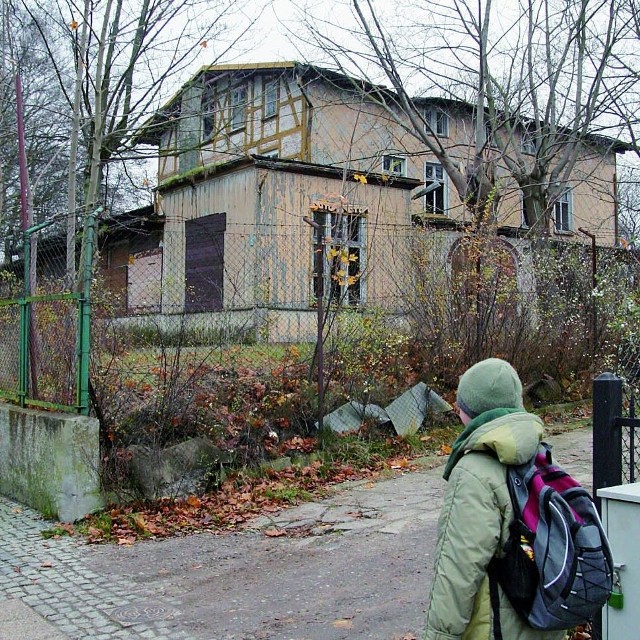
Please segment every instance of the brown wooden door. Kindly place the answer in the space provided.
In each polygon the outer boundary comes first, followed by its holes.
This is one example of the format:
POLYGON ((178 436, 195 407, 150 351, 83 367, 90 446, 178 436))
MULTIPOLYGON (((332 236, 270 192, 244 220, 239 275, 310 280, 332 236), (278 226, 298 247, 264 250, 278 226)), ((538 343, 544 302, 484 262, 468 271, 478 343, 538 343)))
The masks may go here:
POLYGON ((186 245, 185 269, 186 275, 185 309, 187 312, 218 311, 223 309, 224 251, 224 236, 226 228, 226 213, 218 213, 187 221, 185 225, 186 245))

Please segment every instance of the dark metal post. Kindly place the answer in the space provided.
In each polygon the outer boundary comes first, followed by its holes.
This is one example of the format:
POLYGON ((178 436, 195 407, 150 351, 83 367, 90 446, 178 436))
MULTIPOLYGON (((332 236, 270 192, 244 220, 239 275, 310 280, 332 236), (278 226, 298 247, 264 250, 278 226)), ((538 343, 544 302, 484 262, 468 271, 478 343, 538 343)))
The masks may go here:
POLYGON ((621 415, 622 409, 622 380, 612 373, 606 372, 598 376, 593 382, 593 492, 599 512, 601 500, 595 496, 598 489, 606 487, 616 486, 622 483, 622 434, 621 427, 615 425, 615 419, 621 415))
POLYGON ((324 324, 323 313, 324 283, 324 240, 322 234, 322 228, 318 223, 304 215, 303 220, 313 228, 317 239, 314 248, 318 258, 317 263, 318 267, 315 275, 317 279, 316 295, 317 313, 317 342, 316 346, 317 368, 318 408, 318 432, 322 434, 324 427, 323 421, 324 415, 324 370, 323 329, 324 324))
MULTIPOLYGON (((593 382, 593 494, 599 514, 601 512, 601 499, 597 497, 597 491, 601 488, 615 486, 622 483, 622 436, 621 427, 615 425, 616 418, 621 417, 622 407, 622 380, 612 373, 606 372, 598 376, 593 382)), ((602 638, 602 614, 600 610, 592 619, 592 638, 602 638)))

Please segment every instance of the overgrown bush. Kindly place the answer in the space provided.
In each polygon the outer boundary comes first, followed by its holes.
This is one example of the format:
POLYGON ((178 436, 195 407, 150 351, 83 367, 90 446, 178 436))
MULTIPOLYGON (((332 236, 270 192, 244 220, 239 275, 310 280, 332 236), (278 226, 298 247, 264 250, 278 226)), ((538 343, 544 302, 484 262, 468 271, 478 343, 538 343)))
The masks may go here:
POLYGON ((330 333, 326 342, 327 360, 327 380, 342 390, 341 396, 336 397, 334 404, 350 400, 354 400, 365 405, 371 403, 385 405, 397 397, 398 389, 415 383, 416 376, 409 363, 408 350, 410 340, 405 330, 394 327, 390 318, 380 309, 367 309, 362 311, 346 308, 333 311, 335 330, 330 333))
POLYGON ((464 234, 457 242, 446 244, 446 236, 428 229, 416 229, 416 236, 410 246, 412 268, 410 289, 406 292, 413 330, 418 338, 425 365, 448 386, 454 387, 458 376, 474 362, 490 356, 502 357, 513 363, 524 379, 532 381, 547 376, 555 378, 569 394, 579 391, 578 378, 587 379, 616 353, 621 334, 613 326, 634 286, 634 267, 613 250, 603 250, 598 253, 597 286, 593 289, 590 245, 544 241, 519 243, 517 250, 489 232, 464 234))

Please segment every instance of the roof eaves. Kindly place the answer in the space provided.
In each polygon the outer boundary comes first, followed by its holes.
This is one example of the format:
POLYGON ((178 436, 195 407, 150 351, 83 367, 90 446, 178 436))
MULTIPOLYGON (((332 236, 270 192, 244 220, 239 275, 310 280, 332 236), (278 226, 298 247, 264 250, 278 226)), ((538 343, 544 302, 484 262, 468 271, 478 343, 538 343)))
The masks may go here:
MULTIPOLYGON (((315 164, 296 160, 269 157, 253 154, 252 156, 257 166, 274 170, 308 175, 334 177, 341 179, 345 177, 345 169, 340 166, 315 164)), ((367 173, 357 169, 350 169, 346 171, 346 179, 355 180, 355 176, 364 176, 369 183, 407 190, 412 190, 425 183, 419 179, 376 173, 367 173)))
MULTIPOLYGON (((253 154, 244 157, 221 163, 217 163, 200 167, 185 174, 173 176, 160 183, 157 188, 160 193, 188 185, 194 185, 213 177, 218 176, 250 166, 285 172, 340 179, 344 178, 345 172, 344 167, 336 166, 315 164, 288 159, 274 158, 253 154)), ((368 183, 406 190, 412 190, 425 183, 420 179, 411 178, 374 173, 366 173, 368 183)), ((354 170, 347 170, 347 179, 355 179, 355 175, 364 175, 362 171, 354 170)))

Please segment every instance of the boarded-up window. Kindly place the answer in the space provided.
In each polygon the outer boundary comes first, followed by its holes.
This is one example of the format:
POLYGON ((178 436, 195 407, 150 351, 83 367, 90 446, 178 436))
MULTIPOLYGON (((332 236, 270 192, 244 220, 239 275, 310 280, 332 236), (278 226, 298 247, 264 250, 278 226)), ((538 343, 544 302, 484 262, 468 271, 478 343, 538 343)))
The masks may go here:
POLYGON ((129 255, 129 242, 125 240, 106 247, 101 251, 100 256, 101 261, 100 266, 101 272, 105 288, 111 292, 110 302, 116 309, 118 314, 126 314, 128 269, 129 255))
POLYGON ((193 220, 187 221, 185 225, 186 245, 185 271, 186 279, 185 310, 190 312, 223 310, 224 244, 224 237, 226 226, 226 214, 220 213, 206 216, 193 220))
POLYGON ((129 256, 127 291, 127 305, 129 313, 159 313, 161 308, 162 272, 162 248, 158 248, 144 251, 129 256))

